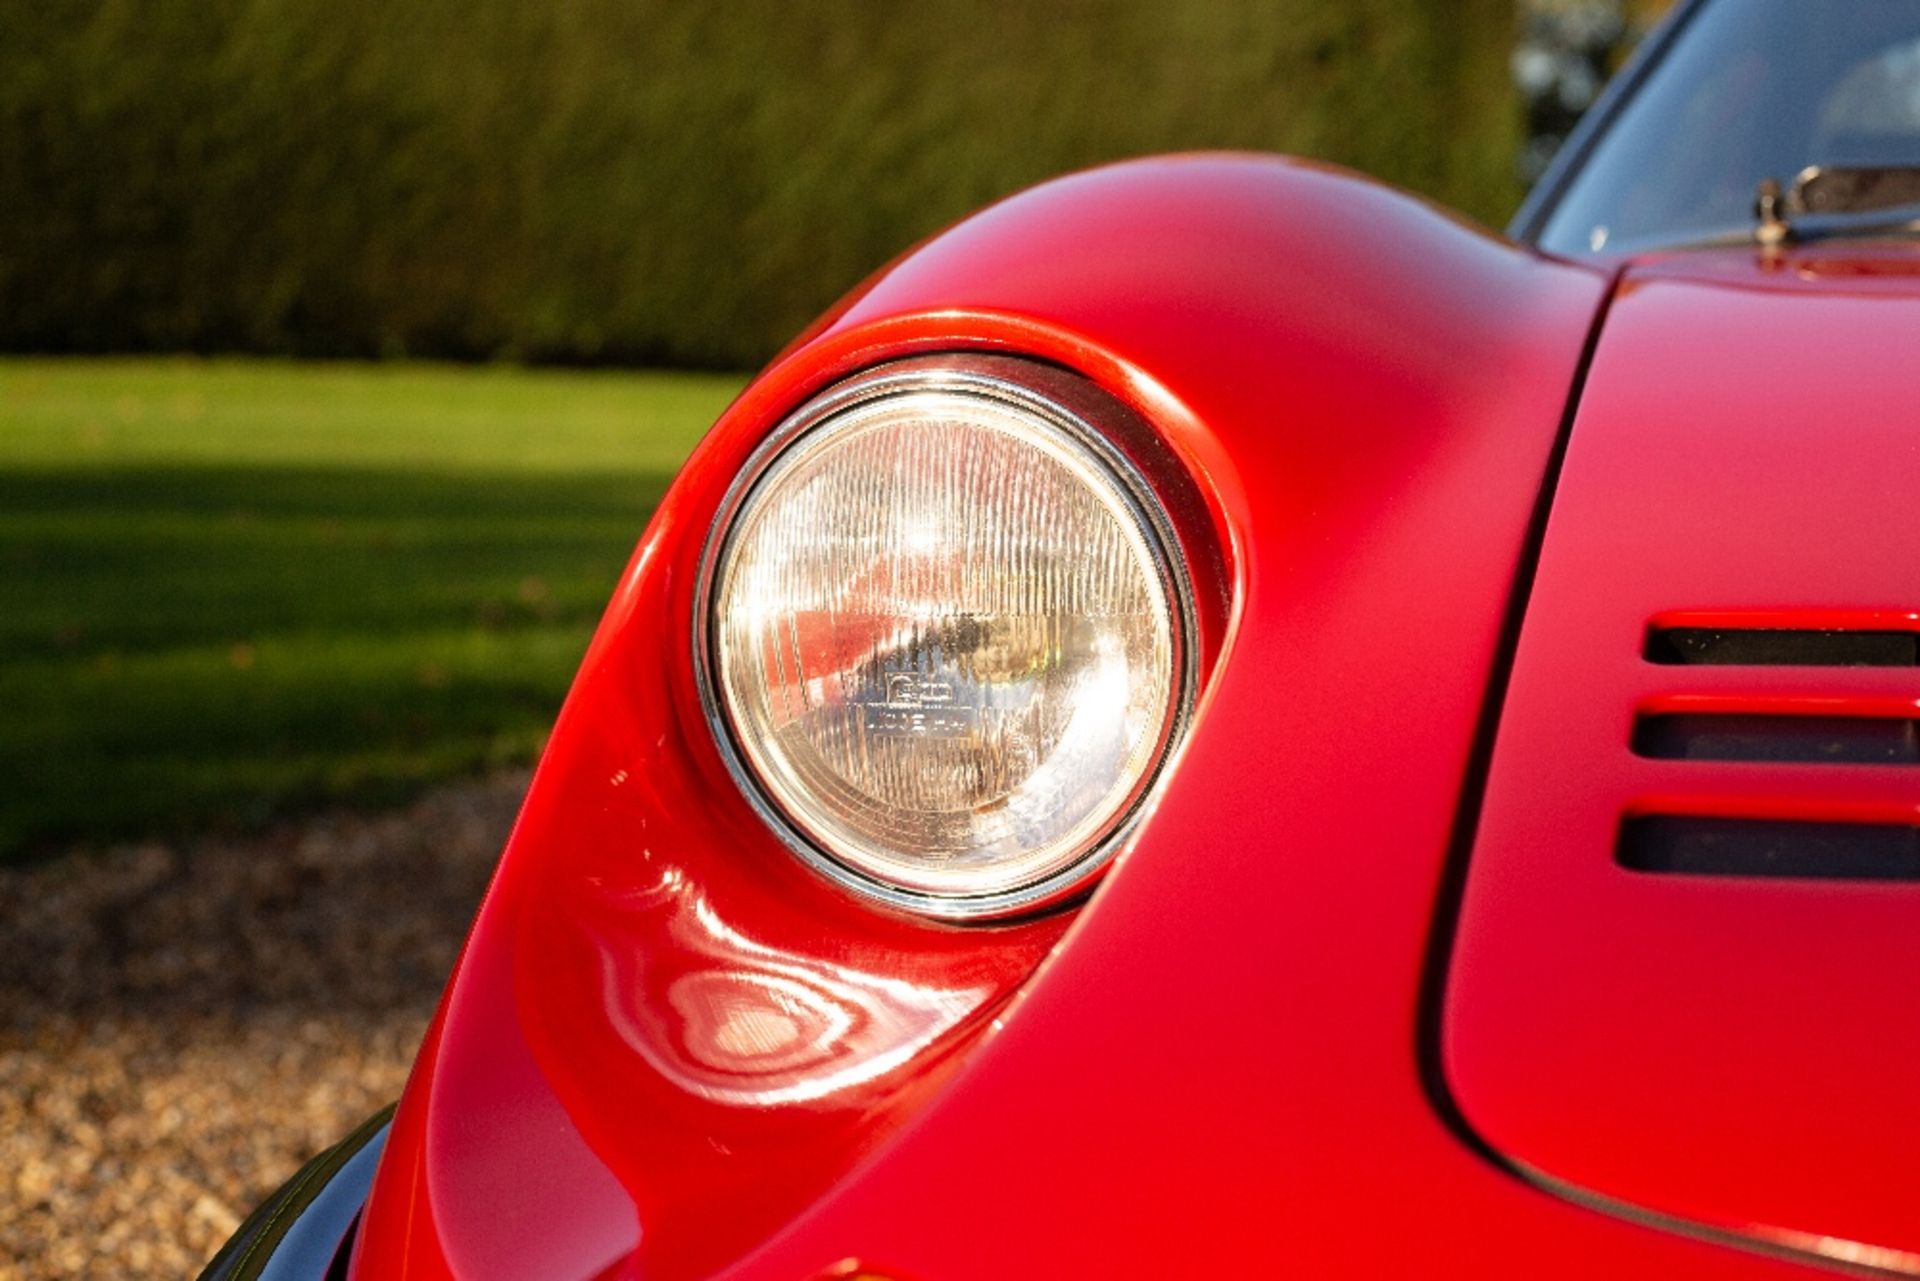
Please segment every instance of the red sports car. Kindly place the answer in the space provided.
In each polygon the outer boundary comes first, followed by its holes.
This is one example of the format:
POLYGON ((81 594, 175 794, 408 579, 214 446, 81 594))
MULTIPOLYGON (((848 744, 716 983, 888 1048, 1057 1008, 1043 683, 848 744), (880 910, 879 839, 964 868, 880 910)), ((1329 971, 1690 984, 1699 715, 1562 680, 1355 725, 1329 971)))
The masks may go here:
POLYGON ((1920 1273, 1920 53, 1920 1, 1705 0, 1680 6, 1571 140, 1504 239, 1351 173, 1272 157, 1200 155, 1134 162, 1056 181, 987 209, 876 274, 771 364, 712 429, 655 516, 593 642, 399 1107, 302 1172, 209 1267, 213 1278, 1163 1278, 1168 1277, 1765 1278, 1920 1273))

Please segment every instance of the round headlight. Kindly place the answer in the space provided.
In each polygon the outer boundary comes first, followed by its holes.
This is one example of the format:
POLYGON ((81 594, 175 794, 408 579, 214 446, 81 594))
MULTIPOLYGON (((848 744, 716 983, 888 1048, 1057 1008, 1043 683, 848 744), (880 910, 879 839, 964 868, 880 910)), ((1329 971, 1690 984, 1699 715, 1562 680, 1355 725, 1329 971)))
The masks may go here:
POLYGON ((703 606, 708 690, 748 776, 802 855, 844 883, 900 905, 952 918, 1000 914, 1066 894, 1101 863, 1157 771, 1184 716, 1192 641, 1184 571, 1156 498, 1126 460, 1078 413, 999 374, 944 366, 871 374, 817 399, 782 426, 735 487, 707 571, 703 606))

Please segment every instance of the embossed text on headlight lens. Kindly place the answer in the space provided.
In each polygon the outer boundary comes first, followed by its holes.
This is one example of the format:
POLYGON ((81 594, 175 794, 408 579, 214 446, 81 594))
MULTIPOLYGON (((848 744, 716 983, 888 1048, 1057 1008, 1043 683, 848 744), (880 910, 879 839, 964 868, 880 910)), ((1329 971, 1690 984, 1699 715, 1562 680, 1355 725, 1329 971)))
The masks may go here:
POLYGON ((714 569, 709 617, 715 690, 738 747, 775 807, 809 844, 867 886, 938 904, 999 901, 1072 875, 1127 814, 1157 767, 1180 709, 1184 627, 1167 545, 1145 506, 1153 501, 1089 435, 1045 408, 965 386, 910 385, 838 408, 809 424, 767 464, 740 505, 714 569))

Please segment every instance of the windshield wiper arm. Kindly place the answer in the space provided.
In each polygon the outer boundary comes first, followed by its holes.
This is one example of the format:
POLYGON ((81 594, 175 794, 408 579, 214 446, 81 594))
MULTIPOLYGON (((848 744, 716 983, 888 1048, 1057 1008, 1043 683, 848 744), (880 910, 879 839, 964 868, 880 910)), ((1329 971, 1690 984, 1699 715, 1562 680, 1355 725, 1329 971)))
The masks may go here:
POLYGON ((1869 167, 1810 166, 1802 170, 1784 195, 1777 179, 1762 179, 1756 192, 1753 237, 1760 245, 1771 248, 1793 242, 1920 232, 1920 167, 1902 166, 1869 167))

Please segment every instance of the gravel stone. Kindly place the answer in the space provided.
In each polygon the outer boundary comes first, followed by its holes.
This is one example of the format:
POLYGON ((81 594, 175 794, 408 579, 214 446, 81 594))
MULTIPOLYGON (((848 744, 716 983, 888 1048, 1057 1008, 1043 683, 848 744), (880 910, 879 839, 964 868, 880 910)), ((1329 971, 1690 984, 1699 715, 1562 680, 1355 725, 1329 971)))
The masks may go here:
POLYGON ((193 1277, 253 1207, 309 1159, 396 1096, 525 790, 527 772, 516 771, 435 791, 404 811, 370 816, 333 812, 247 838, 219 837, 75 853, 29 868, 0 871, 0 1240, 0 1278, 193 1277))

